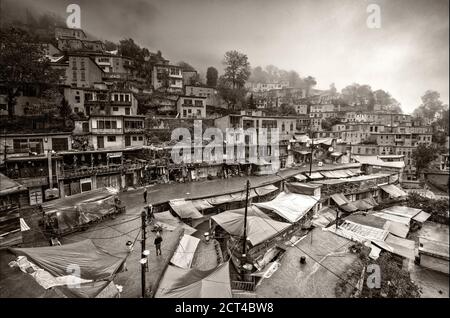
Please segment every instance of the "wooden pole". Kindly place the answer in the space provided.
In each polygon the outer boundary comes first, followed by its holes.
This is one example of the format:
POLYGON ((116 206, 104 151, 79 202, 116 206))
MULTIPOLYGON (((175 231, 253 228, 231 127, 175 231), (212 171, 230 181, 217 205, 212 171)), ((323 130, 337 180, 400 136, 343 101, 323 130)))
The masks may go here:
MULTIPOLYGON (((146 239, 146 215, 145 211, 142 211, 141 216, 141 260, 145 258, 146 259, 148 258, 147 257, 144 252, 145 251, 146 239)), ((146 298, 146 275, 147 263, 141 263, 141 280, 142 298, 146 298)))

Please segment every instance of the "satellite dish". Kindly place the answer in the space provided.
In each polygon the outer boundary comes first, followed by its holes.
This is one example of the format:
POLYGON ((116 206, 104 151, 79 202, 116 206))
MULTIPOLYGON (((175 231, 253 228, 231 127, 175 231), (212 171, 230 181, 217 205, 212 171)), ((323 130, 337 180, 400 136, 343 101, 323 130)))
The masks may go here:
POLYGON ((333 147, 329 147, 328 150, 329 152, 333 152, 334 148, 333 150, 333 147))

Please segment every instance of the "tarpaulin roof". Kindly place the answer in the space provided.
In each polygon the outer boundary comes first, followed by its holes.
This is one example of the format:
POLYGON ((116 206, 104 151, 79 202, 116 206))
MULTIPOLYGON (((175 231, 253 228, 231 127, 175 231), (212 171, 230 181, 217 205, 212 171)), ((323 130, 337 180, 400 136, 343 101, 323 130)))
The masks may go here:
POLYGON ((392 184, 387 184, 389 185, 385 185, 381 186, 381 189, 387 193, 394 198, 402 197, 407 195, 407 193, 403 191, 403 190, 392 184))
POLYGON ((47 271, 54 276, 64 276, 68 274, 67 269, 74 265, 80 268, 80 278, 95 280, 111 279, 123 263, 127 254, 125 251, 114 255, 103 249, 95 245, 90 239, 79 242, 57 246, 29 248, 11 248, 12 252, 17 255, 24 255, 33 263, 47 271))
POLYGON ((208 209, 214 207, 205 199, 196 199, 198 200, 193 200, 191 201, 195 208, 199 210, 203 210, 208 209))
POLYGON ((115 208, 114 197, 118 192, 115 188, 101 188, 64 198, 51 201, 41 204, 46 214, 57 213, 58 225, 60 230, 72 229, 82 224, 97 220, 108 214, 113 212, 115 208))
POLYGON ((5 195, 18 192, 25 191, 27 188, 19 183, 11 179, 0 173, 0 195, 5 195))
MULTIPOLYGON (((247 216, 247 238, 253 246, 255 246, 265 241, 270 239, 291 226, 289 223, 279 222, 274 220, 253 215, 247 216)), ((231 235, 242 237, 244 232, 244 225, 245 219, 243 214, 239 213, 235 213, 228 211, 212 216, 211 219, 213 220, 231 235)))
MULTIPOLYGON (((210 198, 205 199, 209 204, 214 205, 218 205, 226 203, 242 201, 246 200, 246 191, 240 191, 240 192, 229 194, 222 195, 210 198)), ((263 186, 253 189, 249 189, 249 199, 258 196, 263 196, 278 190, 277 186, 271 185, 263 186)))
POLYGON ((321 173, 317 172, 312 172, 310 175, 309 172, 305 172, 304 174, 310 179, 322 179, 323 177, 323 175, 321 173))
POLYGON ((353 159, 358 162, 362 164, 366 164, 376 166, 391 167, 400 169, 405 167, 405 165, 404 161, 402 161, 386 162, 380 159, 376 156, 365 156, 353 155, 352 158, 353 159))
POLYGON ((332 142, 333 138, 322 138, 320 139, 315 139, 313 140, 314 144, 324 144, 330 146, 332 145, 332 142))
POLYGON ((159 286, 155 294, 155 298, 231 298, 232 296, 230 281, 229 262, 221 263, 217 268, 206 271, 202 271, 195 269, 188 270, 169 265, 166 270, 162 278, 159 286))
POLYGON ((187 269, 191 267, 195 252, 200 241, 201 240, 197 238, 186 234, 182 236, 182 237, 171 259, 171 263, 176 266, 187 269))
POLYGON ((189 218, 194 219, 198 219, 203 218, 203 216, 195 207, 191 201, 187 201, 184 199, 175 199, 169 201, 169 205, 178 216, 182 219, 187 219, 189 218))
POLYGON ((355 206, 356 206, 358 210, 367 210, 371 209, 377 205, 372 198, 368 198, 366 199, 361 199, 356 201, 350 202, 355 206))
POLYGON ((339 207, 348 212, 353 212, 358 210, 358 208, 354 205, 341 193, 338 193, 331 195, 331 198, 339 207))
POLYGON ((349 174, 344 170, 335 170, 333 171, 321 171, 321 173, 324 177, 329 178, 345 178, 349 177, 349 174))
POLYGON ((182 226, 184 229, 184 233, 190 235, 196 232, 197 230, 186 224, 179 219, 173 216, 170 212, 171 211, 163 211, 165 212, 155 213, 154 215, 155 219, 159 225, 160 225, 165 229, 171 231, 175 230, 178 226, 182 226))
POLYGON ((403 238, 406 238, 408 233, 409 233, 410 227, 410 219, 408 218, 403 217, 387 213, 380 211, 381 212, 376 212, 371 215, 373 215, 384 219, 389 221, 389 226, 388 228, 389 232, 403 238))
POLYGON ((307 179, 307 177, 302 174, 298 174, 294 176, 295 179, 299 181, 303 181, 307 179))
MULTIPOLYGON (((328 207, 324 207, 316 213, 313 217, 312 224, 317 227, 322 227, 320 228, 326 227, 332 222, 336 220, 337 215, 337 211, 334 210, 328 207)), ((339 212, 339 216, 343 215, 339 212)))
POLYGON ((388 234, 384 242, 376 242, 377 245, 390 252, 397 255, 413 260, 415 259, 415 242, 411 240, 404 239, 391 234, 388 234))
POLYGON ((320 197, 317 197, 300 194, 292 193, 281 192, 274 200, 266 202, 255 203, 256 206, 270 210, 276 213, 285 219, 292 223, 300 220, 320 199, 320 197))
POLYGON ((419 214, 422 210, 421 209, 413 208, 405 206, 391 206, 380 211, 394 215, 411 219, 412 218, 419 214))
MULTIPOLYGON (((254 205, 252 205, 247 208, 247 216, 256 216, 267 219, 269 219, 271 218, 267 215, 257 207, 254 205)), ((227 212, 234 213, 244 215, 245 213, 245 207, 243 208, 236 209, 230 210, 225 211, 227 212)))
POLYGON ((353 221, 345 219, 343 223, 339 226, 337 232, 334 226, 327 228, 327 230, 334 232, 337 234, 349 239, 360 242, 370 241, 377 242, 383 242, 389 233, 387 230, 375 227, 368 225, 357 223, 353 221))

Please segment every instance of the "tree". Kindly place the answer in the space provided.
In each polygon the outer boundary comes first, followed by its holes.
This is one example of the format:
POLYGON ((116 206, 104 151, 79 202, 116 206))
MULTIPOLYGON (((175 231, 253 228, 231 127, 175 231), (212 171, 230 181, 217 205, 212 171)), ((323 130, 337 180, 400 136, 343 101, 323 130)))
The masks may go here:
POLYGON ((423 144, 419 144, 419 146, 413 151, 412 156, 416 169, 416 176, 419 177, 421 172, 426 168, 428 167, 430 163, 436 159, 438 157, 436 148, 433 146, 427 146, 423 144))
POLYGON ((297 115, 297 113, 295 109, 292 105, 285 104, 281 104, 279 110, 279 115, 282 116, 293 116, 297 115))
POLYGON ((419 107, 414 110, 413 114, 417 117, 423 117, 429 120, 429 121, 433 121, 439 117, 446 107, 440 99, 440 94, 436 91, 431 90, 427 90, 421 98, 423 103, 419 107))
POLYGON ((181 70, 188 71, 196 71, 194 67, 188 63, 183 61, 179 61, 181 62, 178 62, 178 66, 179 66, 183 69, 181 70))
POLYGON ((225 53, 223 64, 225 65, 223 78, 230 83, 233 89, 241 89, 243 88, 251 73, 247 55, 234 50, 225 53))
POLYGON ((63 97, 59 106, 59 113, 60 117, 64 119, 68 119, 71 114, 72 114, 72 110, 67 100, 63 97))
POLYGON ((248 101, 248 108, 251 109, 255 109, 257 108, 256 106, 256 102, 255 104, 253 93, 252 93, 249 98, 248 101))
POLYGON ((109 51, 113 51, 118 49, 118 45, 117 44, 107 40, 105 42, 104 40, 105 50, 109 51))
POLYGON ((206 74, 206 85, 211 87, 215 87, 217 86, 218 78, 218 73, 217 69, 211 66, 212 67, 208 67, 206 74))
POLYGON ((220 95, 227 104, 229 109, 233 110, 245 103, 245 97, 247 92, 245 88, 233 88, 231 82, 223 76, 221 76, 218 81, 218 91, 220 95))
POLYGON ((321 126, 324 131, 331 131, 333 126, 337 124, 341 124, 342 123, 340 119, 336 118, 326 118, 321 121, 321 126))
POLYGON ((0 31, 0 80, 6 91, 7 99, 8 113, 11 118, 14 114, 16 99, 24 88, 30 85, 37 85, 47 88, 59 84, 63 71, 52 68, 49 59, 46 58, 44 49, 42 45, 36 42, 34 38, 28 33, 22 30, 14 28, 2 28, 0 31))

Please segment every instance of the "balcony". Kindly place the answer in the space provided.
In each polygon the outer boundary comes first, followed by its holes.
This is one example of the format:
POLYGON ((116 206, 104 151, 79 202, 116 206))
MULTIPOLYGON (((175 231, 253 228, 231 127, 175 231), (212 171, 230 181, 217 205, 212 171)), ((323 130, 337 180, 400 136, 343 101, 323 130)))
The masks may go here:
POLYGON ((108 174, 117 173, 127 172, 136 170, 141 169, 145 167, 145 163, 133 163, 135 164, 113 165, 106 166, 86 167, 82 167, 74 169, 70 169, 61 171, 61 178, 72 178, 83 177, 87 176, 108 174))
POLYGON ((140 128, 124 128, 124 133, 138 133, 136 134, 144 133, 145 129, 142 127, 140 128))
POLYGON ((122 128, 108 128, 110 129, 102 128, 92 128, 91 131, 94 134, 100 134, 111 135, 115 135, 122 134, 123 132, 122 128))

